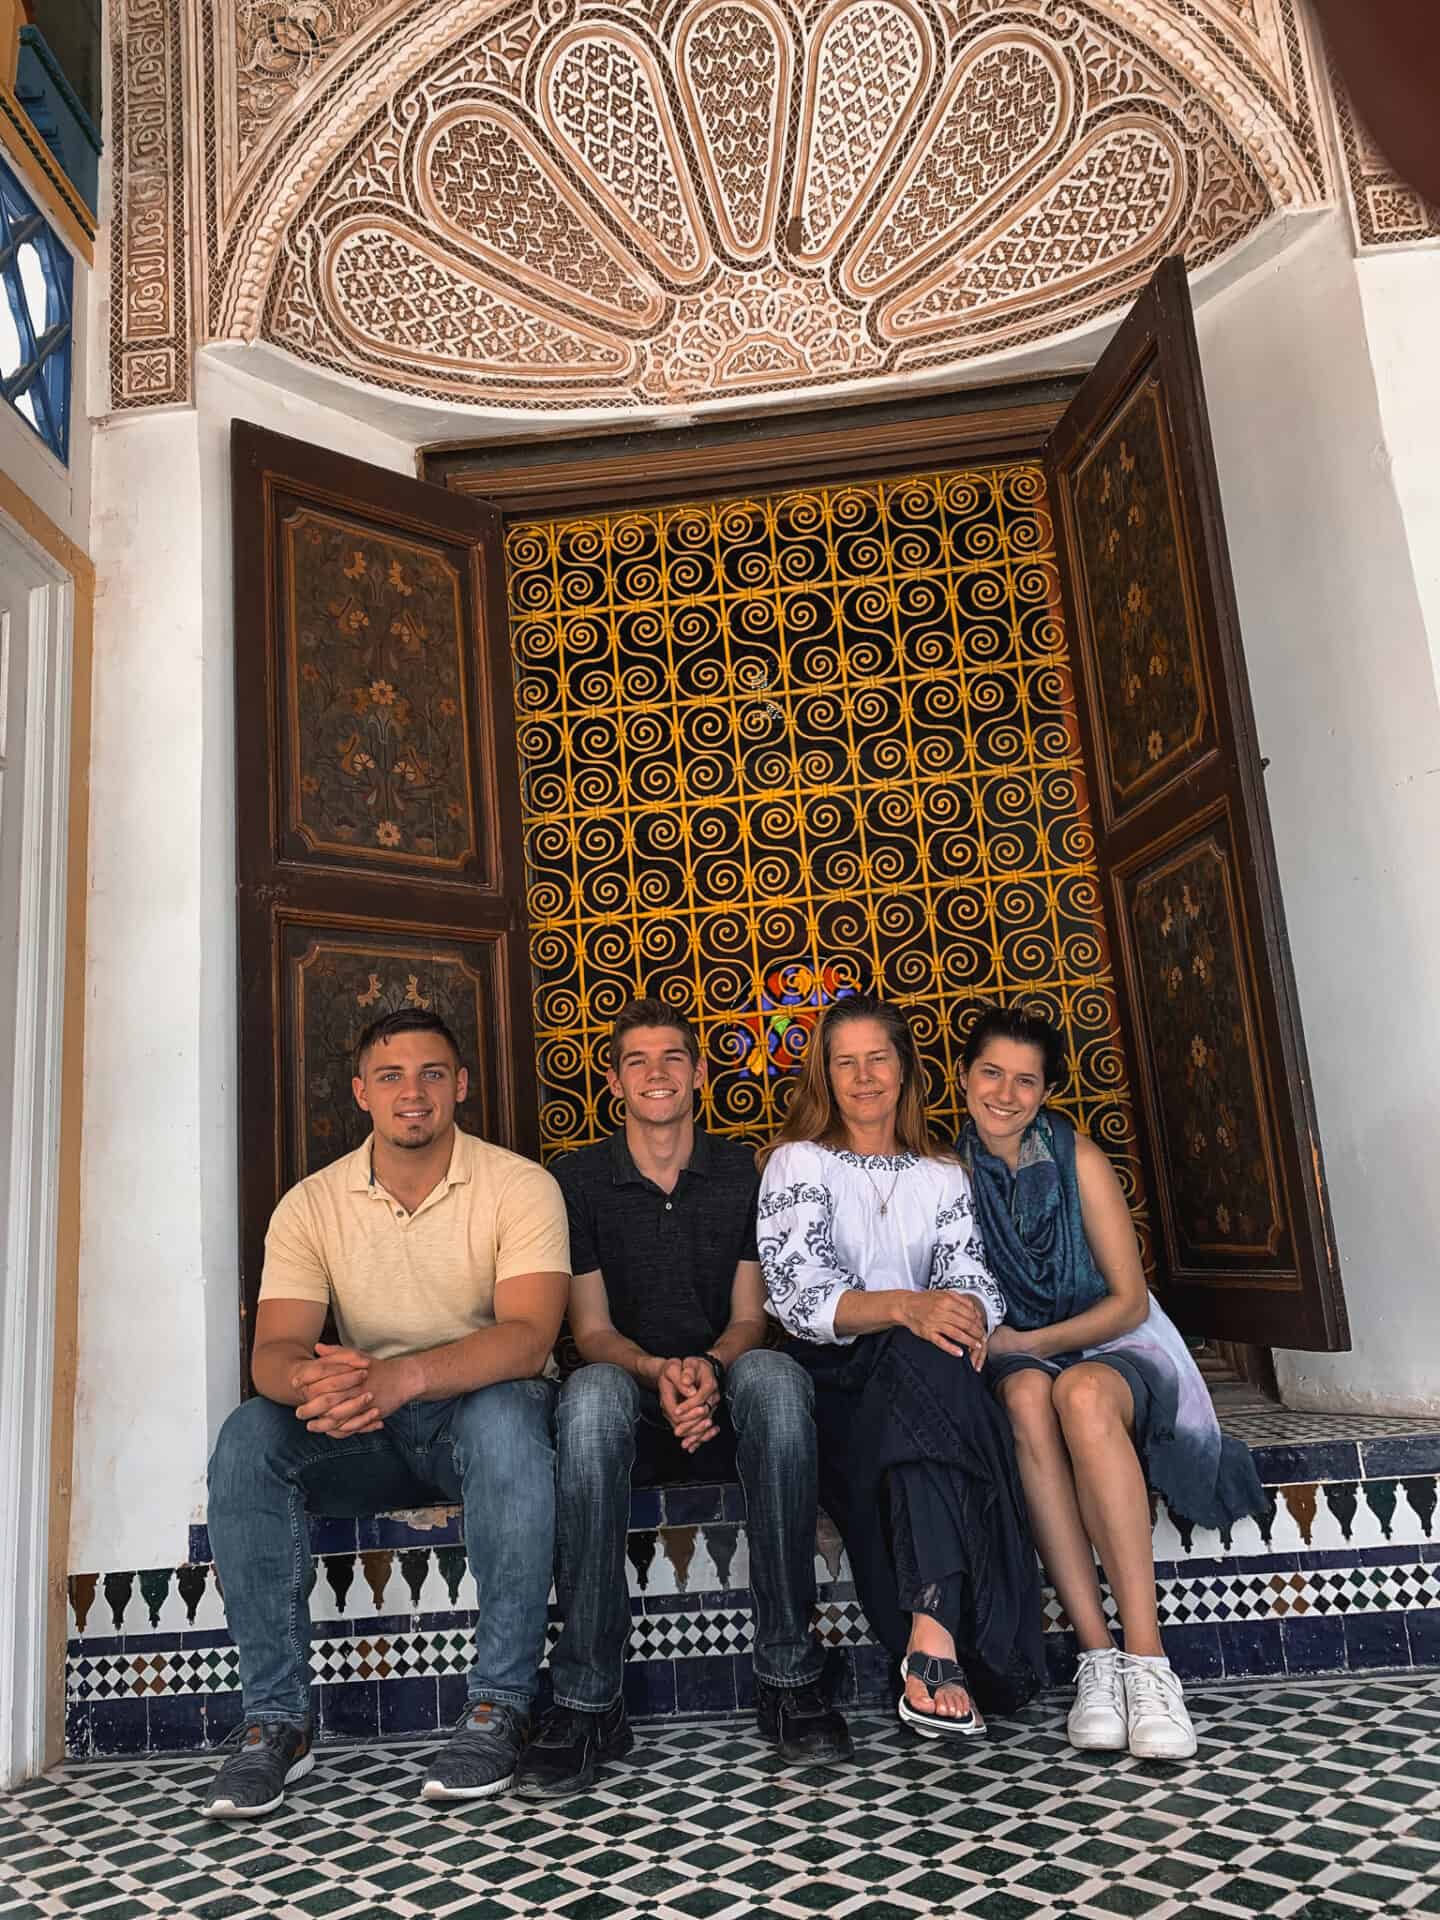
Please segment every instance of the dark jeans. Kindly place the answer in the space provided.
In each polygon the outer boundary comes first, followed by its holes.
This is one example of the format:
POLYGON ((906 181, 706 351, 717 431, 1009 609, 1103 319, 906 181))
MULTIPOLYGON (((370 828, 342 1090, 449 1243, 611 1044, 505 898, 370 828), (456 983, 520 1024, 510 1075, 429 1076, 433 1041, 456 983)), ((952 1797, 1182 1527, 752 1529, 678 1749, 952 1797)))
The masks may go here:
POLYGON ((238 1650, 245 1714, 303 1726, 309 1718, 309 1594, 311 1563, 306 1514, 348 1517, 444 1502, 462 1502, 466 1555, 478 1589, 476 1656, 467 1687, 469 1701, 488 1700, 525 1710, 533 1699, 544 1642, 554 1541, 553 1385, 536 1379, 499 1383, 447 1401, 410 1403, 386 1421, 381 1431, 340 1440, 310 1433, 290 1408, 257 1396, 234 1410, 221 1430, 209 1469, 209 1530, 230 1630, 238 1650))
MULTIPOLYGON (((631 1476, 641 1424, 664 1423, 657 1400, 620 1367, 602 1364, 582 1367, 562 1388, 558 1419, 557 1590, 565 1625, 550 1662, 556 1703, 583 1710, 603 1710, 619 1698, 631 1616, 625 1566, 631 1476)), ((812 1384, 803 1369, 783 1353, 756 1349, 741 1356, 724 1376, 725 1409, 734 1431, 735 1455, 747 1506, 750 1577, 755 1606, 754 1667, 758 1681, 792 1689, 817 1682, 823 1655, 811 1629, 815 1600, 816 1454, 812 1384)))

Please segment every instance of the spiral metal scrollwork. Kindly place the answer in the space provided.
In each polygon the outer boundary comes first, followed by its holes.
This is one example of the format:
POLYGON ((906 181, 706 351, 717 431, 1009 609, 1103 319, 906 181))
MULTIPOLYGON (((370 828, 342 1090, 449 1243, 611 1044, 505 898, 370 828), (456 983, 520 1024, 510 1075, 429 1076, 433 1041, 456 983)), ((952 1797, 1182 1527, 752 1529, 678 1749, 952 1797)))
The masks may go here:
POLYGON ((602 1070, 610 1021, 632 994, 656 993, 695 1022, 709 1068, 702 1113, 712 1130, 763 1140, 782 1114, 793 1069, 821 1007, 854 987, 874 988, 908 1007, 916 1024, 938 1124, 953 1133, 961 1119, 956 1071, 965 1012, 978 998, 1025 996, 1050 1011, 1066 1031, 1074 1070, 1062 1104, 1112 1153, 1133 1201, 1140 1199, 1133 1122, 1118 1033, 1043 473, 1021 464, 517 525, 509 536, 510 611, 516 667, 544 1150, 552 1152, 593 1140, 615 1122, 602 1070))

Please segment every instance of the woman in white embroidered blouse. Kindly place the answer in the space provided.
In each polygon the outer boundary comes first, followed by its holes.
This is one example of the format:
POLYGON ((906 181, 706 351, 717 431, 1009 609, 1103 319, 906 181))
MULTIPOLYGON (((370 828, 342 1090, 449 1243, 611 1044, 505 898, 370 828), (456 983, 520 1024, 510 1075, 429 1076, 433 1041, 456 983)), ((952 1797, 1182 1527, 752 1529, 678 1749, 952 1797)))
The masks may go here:
POLYGON ((933 1138, 925 1115, 923 1073, 904 1013, 867 994, 844 999, 828 1010, 811 1039, 781 1134, 763 1153, 758 1239, 769 1304, 815 1382, 823 1502, 846 1542, 862 1603, 879 1638, 901 1662, 900 1717, 930 1737, 980 1733, 984 1725, 971 1694, 1000 1709, 1019 1705, 1043 1679, 1038 1580, 1008 1429, 978 1378, 990 1334, 1005 1316, 1004 1298, 985 1266, 966 1174, 954 1154, 933 1138))

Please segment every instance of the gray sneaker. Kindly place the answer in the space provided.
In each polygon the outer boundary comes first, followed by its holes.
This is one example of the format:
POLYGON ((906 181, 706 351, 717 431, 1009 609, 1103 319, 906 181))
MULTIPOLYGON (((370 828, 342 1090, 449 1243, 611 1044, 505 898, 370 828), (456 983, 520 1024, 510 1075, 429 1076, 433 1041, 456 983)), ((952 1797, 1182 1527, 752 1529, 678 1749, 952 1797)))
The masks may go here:
POLYGON ((481 1701, 471 1704, 445 1747, 436 1755, 429 1768, 421 1792, 428 1801, 472 1801, 495 1797, 510 1789, 528 1727, 528 1715, 500 1703, 481 1701))
POLYGON ((217 1771, 203 1800, 202 1811, 211 1818, 224 1819, 254 1818, 276 1810, 282 1803, 285 1789, 313 1769, 314 1759, 309 1731, 271 1720, 257 1720, 244 1723, 232 1736, 240 1744, 217 1771))

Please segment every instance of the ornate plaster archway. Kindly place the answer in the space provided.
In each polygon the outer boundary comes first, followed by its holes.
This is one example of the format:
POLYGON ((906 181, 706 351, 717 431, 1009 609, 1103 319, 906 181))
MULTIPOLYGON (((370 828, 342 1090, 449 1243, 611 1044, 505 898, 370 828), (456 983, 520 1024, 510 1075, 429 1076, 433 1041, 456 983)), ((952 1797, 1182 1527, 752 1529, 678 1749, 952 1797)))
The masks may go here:
POLYGON ((1314 55, 1291 0, 812 0, 669 0, 183 0, 112 0, 119 217, 113 231, 112 399, 120 407, 184 398, 192 344, 264 341, 315 367, 399 394, 488 410, 630 412, 858 386, 948 368, 1072 331, 1126 306, 1163 254, 1183 249, 1194 268, 1227 254, 1275 213, 1333 199, 1314 55))

